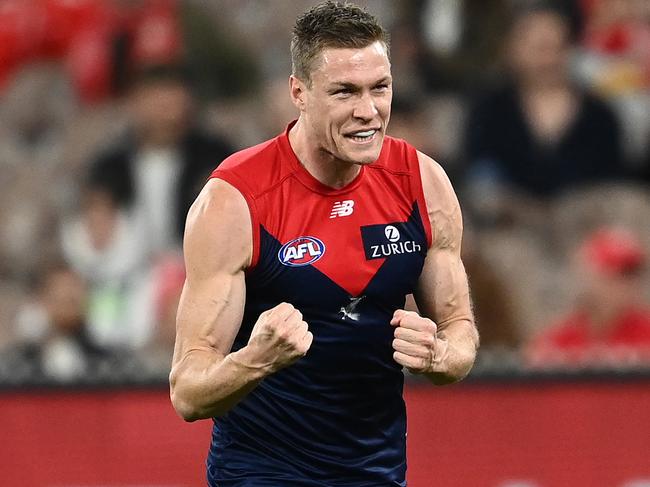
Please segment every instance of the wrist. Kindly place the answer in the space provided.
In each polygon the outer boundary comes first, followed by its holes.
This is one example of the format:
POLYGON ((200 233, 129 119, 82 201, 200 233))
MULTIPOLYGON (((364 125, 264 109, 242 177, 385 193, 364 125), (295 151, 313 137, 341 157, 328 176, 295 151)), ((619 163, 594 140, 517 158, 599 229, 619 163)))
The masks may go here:
POLYGON ((428 372, 443 372, 446 370, 449 360, 449 356, 451 352, 450 344, 446 338, 438 336, 435 341, 435 345, 434 349, 430 351, 430 363, 428 368, 428 372))
POLYGON ((225 358, 228 360, 245 374, 250 374, 253 379, 262 379, 274 372, 273 371, 271 364, 259 360, 250 345, 248 345, 230 354, 225 358))
POLYGON ((438 338, 438 346, 429 369, 425 375, 436 385, 444 385, 454 383, 463 379, 469 372, 475 359, 456 347, 445 339, 438 338))

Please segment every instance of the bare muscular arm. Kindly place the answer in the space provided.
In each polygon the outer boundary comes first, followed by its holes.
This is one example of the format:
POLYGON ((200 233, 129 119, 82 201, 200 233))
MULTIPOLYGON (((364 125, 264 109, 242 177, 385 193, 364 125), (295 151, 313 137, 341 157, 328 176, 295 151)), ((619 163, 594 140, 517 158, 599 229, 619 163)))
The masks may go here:
POLYGON ((424 154, 418 153, 424 193, 432 229, 432 245, 428 252, 414 296, 421 316, 411 311, 397 310, 391 323, 396 326, 394 344, 396 361, 416 373, 424 374, 436 384, 444 384, 458 381, 467 375, 474 362, 479 341, 471 307, 467 276, 461 260, 462 218, 458 201, 447 177, 439 165, 424 154))
POLYGON ((184 243, 184 250, 187 275, 178 310, 176 340, 170 382, 172 403, 179 414, 188 421, 223 415, 255 387, 264 377, 295 361, 306 353, 312 338, 300 313, 289 304, 283 303, 261 314, 253 329, 248 344, 237 352, 229 353, 241 323, 245 301, 245 269, 250 263, 252 253, 251 220, 245 200, 238 191, 224 181, 214 179, 208 182, 189 212, 184 243))

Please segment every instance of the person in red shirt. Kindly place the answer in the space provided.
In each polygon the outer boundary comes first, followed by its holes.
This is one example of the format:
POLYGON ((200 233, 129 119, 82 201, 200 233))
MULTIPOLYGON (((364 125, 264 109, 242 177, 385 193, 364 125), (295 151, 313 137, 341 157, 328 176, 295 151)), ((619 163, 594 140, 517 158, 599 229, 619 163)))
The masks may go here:
POLYGON ((650 309, 643 302, 641 279, 646 264, 646 252, 643 246, 632 234, 618 229, 602 228, 587 237, 578 249, 576 257, 581 285, 578 301, 574 310, 556 324, 544 330, 532 340, 525 354, 528 365, 535 368, 552 368, 560 366, 631 366, 650 363, 650 309))

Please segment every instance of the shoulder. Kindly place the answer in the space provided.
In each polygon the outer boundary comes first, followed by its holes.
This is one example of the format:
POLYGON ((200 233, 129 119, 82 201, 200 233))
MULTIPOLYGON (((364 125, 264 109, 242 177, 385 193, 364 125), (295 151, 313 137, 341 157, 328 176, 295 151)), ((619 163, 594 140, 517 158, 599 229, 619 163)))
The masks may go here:
POLYGON ((418 151, 417 153, 419 168, 421 176, 423 190, 427 207, 445 207, 452 209, 458 206, 458 201, 454 190, 448 176, 442 166, 429 156, 418 151))
POLYGON ((423 180, 423 184, 431 185, 453 192, 450 180, 441 165, 429 156, 417 150, 417 155, 420 172, 423 180))
POLYGON ((504 107, 512 108, 517 105, 516 91, 511 83, 504 83, 498 85, 489 87, 472 97, 471 102, 471 106, 472 112, 487 113, 498 113, 503 111, 504 107))
POLYGON ((234 148, 231 142, 221 136, 210 134, 201 130, 196 129, 189 131, 184 139, 182 145, 188 166, 201 166, 208 165, 215 167, 234 152, 234 148))
POLYGON ((236 152, 226 158, 219 167, 218 170, 240 170, 250 168, 260 164, 264 160, 273 155, 273 151, 275 139, 271 139, 256 145, 236 152))
POLYGON ((582 106, 582 111, 584 119, 593 124, 597 123, 618 124, 617 117, 613 108, 607 101, 591 91, 586 90, 581 92, 582 106))
POLYGON ((133 198, 133 190, 132 151, 131 146, 124 139, 100 151, 94 158, 88 167, 85 177, 88 185, 93 188, 98 188, 109 191, 118 202, 122 204, 130 204, 133 198))
POLYGON ((184 240, 185 253, 200 256, 200 260, 204 263, 210 259, 228 261, 238 268, 244 268, 250 264, 252 252, 252 225, 250 215, 246 201, 240 191, 233 186, 229 182, 218 179, 211 179, 206 184, 189 210, 184 240))
POLYGON ((200 129, 192 129, 187 134, 184 140, 185 145, 202 152, 220 152, 224 154, 224 158, 233 153, 234 151, 232 143, 224 137, 218 134, 209 133, 200 129))
POLYGON ((580 88, 573 88, 582 99, 583 106, 591 110, 606 113, 614 113, 610 105, 606 100, 596 93, 588 89, 580 88))
POLYGON ((422 183, 422 188, 428 216, 432 231, 432 241, 435 246, 452 248, 459 247, 462 234, 462 217, 458 200, 450 181, 442 166, 428 156, 418 151, 417 154, 422 183))
POLYGON ((202 226, 206 225, 207 229, 221 227, 225 225, 233 225, 238 222, 243 218, 248 220, 248 208, 245 200, 240 191, 226 181, 218 179, 210 179, 205 185, 192 205, 189 211, 188 218, 188 227, 198 223, 202 226))
POLYGON ((223 161, 212 174, 210 178, 218 178, 226 180, 249 196, 254 198, 285 178, 292 170, 287 164, 283 164, 284 157, 278 139, 278 137, 234 153, 223 161))
POLYGON ((124 136, 115 143, 105 147, 96 154, 90 168, 97 170, 119 170, 125 168, 129 165, 132 151, 132 140, 126 136, 124 136))

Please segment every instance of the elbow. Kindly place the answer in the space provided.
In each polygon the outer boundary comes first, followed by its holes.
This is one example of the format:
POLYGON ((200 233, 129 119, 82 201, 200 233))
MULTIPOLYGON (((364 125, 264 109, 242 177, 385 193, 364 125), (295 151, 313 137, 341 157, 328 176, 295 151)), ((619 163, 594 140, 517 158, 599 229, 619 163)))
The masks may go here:
POLYGON ((227 411, 220 408, 214 408, 210 409, 202 407, 199 405, 190 401, 183 399, 172 393, 171 397, 173 406, 178 415, 185 421, 190 423, 199 420, 208 419, 225 415, 227 411))
POLYGON ((172 370, 170 377, 170 397, 172 405, 179 416, 186 422, 193 422, 200 419, 203 419, 197 404, 191 400, 191 394, 187 394, 186 387, 183 387, 183 380, 176 371, 172 370))
POLYGON ((201 401, 202 396, 202 392, 198 384, 185 380, 172 370, 170 377, 170 397, 172 405, 179 416, 186 422, 192 422, 203 419, 209 419, 218 416, 222 416, 227 413, 227 409, 221 404, 207 404, 201 401))
POLYGON ((174 408, 177 413, 184 421, 189 422, 193 422, 202 418, 197 408, 188 401, 184 399, 177 393, 172 390, 171 395, 171 401, 174 408))

